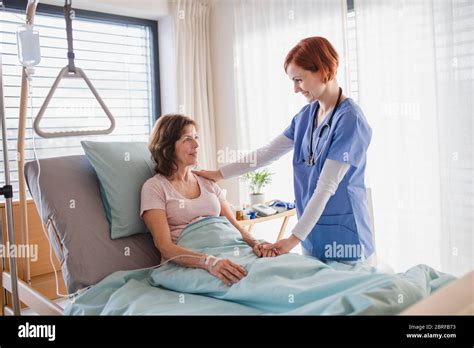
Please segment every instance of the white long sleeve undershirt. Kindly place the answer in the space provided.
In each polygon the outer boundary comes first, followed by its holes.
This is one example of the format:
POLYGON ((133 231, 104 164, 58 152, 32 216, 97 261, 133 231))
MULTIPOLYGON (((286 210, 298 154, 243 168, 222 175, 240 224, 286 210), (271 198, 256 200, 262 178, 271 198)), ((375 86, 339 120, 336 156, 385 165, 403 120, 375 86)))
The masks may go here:
POLYGON ((291 233, 301 240, 304 240, 312 230, 321 216, 331 196, 334 195, 340 183, 351 166, 347 163, 327 159, 324 163, 322 171, 313 194, 304 210, 302 215, 293 229, 291 233))
POLYGON ((249 153, 243 157, 237 162, 231 163, 220 168, 221 173, 224 179, 235 177, 268 165, 281 157, 293 149, 293 141, 285 136, 284 134, 280 134, 272 140, 266 145, 256 150, 249 153), (250 160, 254 158, 254 161, 250 160))

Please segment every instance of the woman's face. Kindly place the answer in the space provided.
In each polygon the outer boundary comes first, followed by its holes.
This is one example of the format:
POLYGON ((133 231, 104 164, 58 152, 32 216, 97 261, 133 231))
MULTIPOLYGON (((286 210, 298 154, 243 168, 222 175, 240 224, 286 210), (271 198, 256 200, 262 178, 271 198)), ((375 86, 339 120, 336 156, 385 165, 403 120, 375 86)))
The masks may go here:
POLYGON ((198 138, 195 127, 192 125, 188 125, 183 129, 182 134, 180 139, 175 142, 175 151, 176 161, 178 165, 183 166, 192 166, 197 164, 198 160, 198 149, 199 145, 198 138))
POLYGON ((294 84, 294 92, 297 93, 301 92, 306 99, 308 103, 318 100, 325 90, 327 85, 322 80, 320 71, 316 72, 306 70, 292 63, 290 63, 287 68, 287 74, 294 84))

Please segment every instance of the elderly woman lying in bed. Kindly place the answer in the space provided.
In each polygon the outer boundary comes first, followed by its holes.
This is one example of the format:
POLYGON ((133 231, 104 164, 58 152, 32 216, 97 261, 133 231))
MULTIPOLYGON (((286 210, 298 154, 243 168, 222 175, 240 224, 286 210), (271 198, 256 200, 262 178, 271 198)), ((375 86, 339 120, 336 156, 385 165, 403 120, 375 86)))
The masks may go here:
POLYGON ((187 225, 204 217, 213 216, 224 216, 241 234, 244 240, 253 250, 258 257, 271 257, 276 255, 273 250, 267 250, 261 247, 267 242, 259 242, 251 234, 238 224, 230 207, 223 196, 222 192, 215 182, 193 174, 190 170, 197 164, 199 144, 195 122, 190 118, 180 115, 166 115, 161 117, 155 126, 150 139, 149 148, 156 163, 156 175, 146 181, 142 188, 141 199, 141 210, 140 214, 153 236, 154 242, 164 259, 169 259, 182 266, 196 268, 202 268, 229 285, 237 282, 247 274, 246 268, 227 259, 219 259, 181 247, 177 243, 180 234, 187 225), (187 255, 182 257, 174 258, 180 255, 187 255))

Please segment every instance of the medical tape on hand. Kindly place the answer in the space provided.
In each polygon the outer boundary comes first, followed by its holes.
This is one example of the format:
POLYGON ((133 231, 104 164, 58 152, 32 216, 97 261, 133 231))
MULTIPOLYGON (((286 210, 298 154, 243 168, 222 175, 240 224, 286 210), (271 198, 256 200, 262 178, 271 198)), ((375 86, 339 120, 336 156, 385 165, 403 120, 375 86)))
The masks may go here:
POLYGON ((205 262, 204 262, 206 266, 212 261, 211 267, 214 267, 218 262, 222 260, 221 258, 210 255, 209 255, 205 258, 205 262))

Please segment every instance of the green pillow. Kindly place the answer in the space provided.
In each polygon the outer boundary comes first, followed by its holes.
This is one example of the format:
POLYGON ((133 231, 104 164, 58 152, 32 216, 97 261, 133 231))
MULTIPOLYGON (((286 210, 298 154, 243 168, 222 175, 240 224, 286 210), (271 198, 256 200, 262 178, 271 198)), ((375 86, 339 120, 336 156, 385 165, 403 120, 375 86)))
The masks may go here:
POLYGON ((110 225, 111 238, 115 239, 148 232, 146 227, 139 215, 140 209, 141 189, 144 182, 155 174, 154 169, 155 165, 152 159, 146 143, 126 142, 114 142, 108 143, 104 142, 82 141, 81 144, 89 161, 95 170, 99 180, 101 196, 108 221, 110 225))

